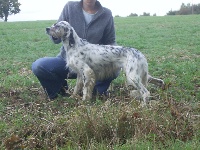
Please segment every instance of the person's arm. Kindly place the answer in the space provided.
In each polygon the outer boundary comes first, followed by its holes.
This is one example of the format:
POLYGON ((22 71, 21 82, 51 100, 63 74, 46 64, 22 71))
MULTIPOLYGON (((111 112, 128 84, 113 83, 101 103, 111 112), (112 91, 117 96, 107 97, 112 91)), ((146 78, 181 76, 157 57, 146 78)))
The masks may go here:
POLYGON ((58 22, 63 21, 67 21, 67 23, 69 19, 68 16, 69 18, 68 11, 68 10, 70 3, 69 1, 64 7, 60 15, 58 20, 56 21, 58 22))
POLYGON ((112 16, 112 14, 108 23, 104 32, 103 39, 103 44, 108 45, 117 45, 116 40, 115 42, 116 38, 114 24, 114 20, 112 16))

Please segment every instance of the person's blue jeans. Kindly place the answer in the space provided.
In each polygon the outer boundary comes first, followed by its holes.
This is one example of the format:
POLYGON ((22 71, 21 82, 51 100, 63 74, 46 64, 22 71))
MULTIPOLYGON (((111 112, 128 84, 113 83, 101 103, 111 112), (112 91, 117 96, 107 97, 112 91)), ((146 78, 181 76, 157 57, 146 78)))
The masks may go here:
MULTIPOLYGON (((40 82, 42 86, 48 95, 50 99, 57 97, 57 95, 61 89, 63 87, 68 88, 66 80, 69 72, 70 71, 68 67, 66 67, 66 63, 65 60, 59 57, 45 57, 37 60, 32 64, 32 70, 33 72, 40 82)), ((114 78, 107 79, 103 81, 97 81, 95 86, 94 89, 94 93, 98 92, 100 94, 104 94, 107 90, 108 89, 110 84, 116 77, 114 78)), ((67 78, 69 79, 76 79, 77 75, 75 74, 69 75, 71 76, 67 78)))

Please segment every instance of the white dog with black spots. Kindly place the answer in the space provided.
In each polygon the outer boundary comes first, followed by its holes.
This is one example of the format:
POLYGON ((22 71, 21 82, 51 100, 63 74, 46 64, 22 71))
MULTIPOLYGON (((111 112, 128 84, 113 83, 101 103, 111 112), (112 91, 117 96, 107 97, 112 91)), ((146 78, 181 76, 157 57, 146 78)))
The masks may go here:
POLYGON ((157 85, 164 88, 164 81, 160 79, 154 78, 148 74, 148 64, 146 59, 144 55, 139 51, 133 48, 129 48, 121 46, 102 45, 92 44, 87 42, 79 37, 73 28, 67 21, 62 21, 57 23, 46 29, 47 33, 48 34, 56 38, 60 38, 62 40, 66 53, 67 59, 66 57, 67 64, 71 69, 77 73, 77 80, 76 85, 74 89, 73 95, 78 95, 83 94, 83 100, 90 100, 92 97, 92 92, 94 87, 97 80, 100 81, 116 75, 116 74, 121 68, 126 75, 127 82, 127 86, 131 86, 135 89, 130 93, 135 93, 136 98, 139 94, 142 99, 144 104, 149 101, 150 93, 147 89, 147 83, 149 82, 157 85))

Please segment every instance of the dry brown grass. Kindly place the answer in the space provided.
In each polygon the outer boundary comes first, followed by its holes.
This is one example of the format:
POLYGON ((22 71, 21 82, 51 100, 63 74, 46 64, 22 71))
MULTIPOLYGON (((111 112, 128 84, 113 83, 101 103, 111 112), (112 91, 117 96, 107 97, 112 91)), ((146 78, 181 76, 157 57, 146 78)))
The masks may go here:
POLYGON ((153 101, 146 107, 140 107, 138 102, 126 96, 126 92, 120 92, 121 95, 113 95, 105 101, 96 100, 98 102, 87 104, 80 104, 76 101, 68 99, 59 98, 58 100, 51 102, 45 99, 41 99, 45 95, 41 91, 41 89, 35 90, 34 88, 36 96, 41 100, 27 103, 20 98, 19 91, 11 92, 7 95, 10 100, 10 105, 6 107, 6 111, 2 118, 10 128, 6 136, 3 141, 5 148, 10 149, 24 148, 29 149, 55 149, 59 147, 68 147, 86 149, 90 148, 92 143, 103 143, 108 147, 112 148, 113 146, 126 144, 127 142, 140 140, 152 142, 155 144, 167 147, 170 140, 172 142, 178 140, 185 142, 195 139, 199 137, 200 123, 200 118, 199 114, 200 110, 200 103, 196 103, 178 102, 165 92, 162 93, 161 101, 153 101))

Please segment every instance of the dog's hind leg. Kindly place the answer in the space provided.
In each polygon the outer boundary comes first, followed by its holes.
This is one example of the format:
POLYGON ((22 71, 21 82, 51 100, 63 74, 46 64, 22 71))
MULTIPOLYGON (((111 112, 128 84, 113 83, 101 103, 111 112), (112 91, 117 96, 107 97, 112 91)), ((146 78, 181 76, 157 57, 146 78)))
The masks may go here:
POLYGON ((128 85, 132 85, 136 90, 131 91, 131 94, 133 94, 129 96, 134 97, 136 98, 141 97, 143 101, 144 105, 145 104, 149 101, 150 93, 142 83, 140 77, 136 76, 135 75, 132 79, 130 76, 128 77, 127 78, 128 85))
POLYGON ((137 63, 138 62, 134 62, 132 65, 133 67, 130 66, 130 69, 129 66, 127 66, 126 71, 127 82, 128 86, 133 86, 135 90, 131 91, 130 95, 131 97, 135 97, 138 98, 138 97, 142 98, 144 106, 149 100, 150 94, 150 92, 146 89, 147 85, 147 74, 148 76, 147 68, 143 66, 142 68, 139 63, 139 67, 137 63), (131 94, 132 92, 132 96, 131 94))

